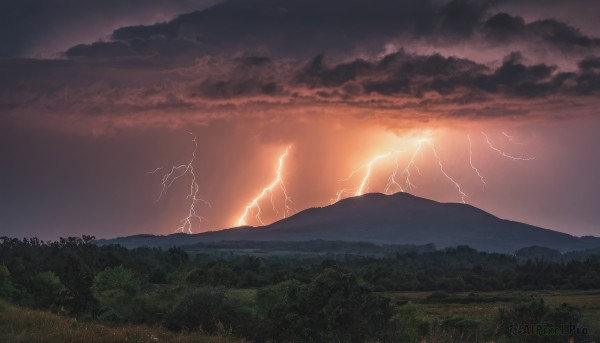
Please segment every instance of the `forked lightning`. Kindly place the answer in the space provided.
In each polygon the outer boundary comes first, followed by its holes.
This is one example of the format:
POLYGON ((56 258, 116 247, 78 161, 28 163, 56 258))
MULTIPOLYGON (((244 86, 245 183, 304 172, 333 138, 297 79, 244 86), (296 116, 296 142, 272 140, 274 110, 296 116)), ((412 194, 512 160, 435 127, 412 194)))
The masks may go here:
MULTIPOLYGON (((193 221, 198 221, 198 226, 206 219, 197 213, 196 203, 201 202, 210 207, 210 203, 198 196, 199 190, 199 186, 196 179, 196 174, 194 168, 194 164, 196 156, 196 152, 198 147, 195 135, 192 140, 194 144, 194 148, 191 159, 185 164, 172 166, 170 171, 164 174, 161 183, 161 191, 156 201, 159 201, 168 191, 175 181, 187 175, 191 177, 190 181, 189 192, 186 199, 190 199, 190 203, 187 216, 181 220, 182 225, 173 231, 175 232, 192 233, 193 221)), ((154 174, 163 169, 164 168, 156 168, 148 174, 154 174)))
POLYGON ((243 213, 238 219, 237 224, 239 226, 247 225, 247 218, 252 210, 256 210, 256 219, 262 224, 264 224, 261 218, 261 212, 260 201, 265 198, 268 194, 270 195, 271 203, 275 212, 278 212, 273 199, 273 192, 278 185, 284 197, 284 202, 283 215, 285 219, 294 209, 291 207, 292 201, 287 192, 283 178, 283 172, 284 162, 289 152, 290 147, 287 147, 284 153, 278 158, 278 165, 276 173, 276 178, 253 199, 247 204, 243 213))

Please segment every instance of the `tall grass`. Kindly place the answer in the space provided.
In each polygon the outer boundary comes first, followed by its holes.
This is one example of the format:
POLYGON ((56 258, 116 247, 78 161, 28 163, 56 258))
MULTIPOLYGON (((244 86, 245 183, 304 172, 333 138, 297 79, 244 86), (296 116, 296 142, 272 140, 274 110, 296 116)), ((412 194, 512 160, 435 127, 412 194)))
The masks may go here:
POLYGON ((82 343, 117 343, 121 342, 134 343, 155 343, 159 342, 170 343, 190 343, 194 342, 207 343, 244 343, 244 340, 229 338, 225 335, 219 336, 207 336, 199 332, 185 333, 175 333, 158 328, 153 328, 142 326, 109 327, 98 324, 77 321, 76 319, 61 316, 47 312, 22 308, 7 304, 0 300, 0 342, 21 343, 82 343))

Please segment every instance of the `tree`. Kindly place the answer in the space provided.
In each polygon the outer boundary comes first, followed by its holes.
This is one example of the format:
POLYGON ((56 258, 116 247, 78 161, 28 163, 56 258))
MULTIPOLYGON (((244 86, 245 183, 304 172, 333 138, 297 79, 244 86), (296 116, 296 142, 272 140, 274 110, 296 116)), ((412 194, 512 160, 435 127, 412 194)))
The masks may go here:
POLYGON ((263 320, 271 324, 266 327, 272 329, 266 333, 276 340, 292 340, 350 342, 362 342, 379 338, 383 336, 393 312, 389 300, 374 294, 364 282, 351 272, 340 270, 328 269, 308 284, 303 285, 293 281, 287 282, 261 291, 258 296, 259 312, 263 320))
POLYGON ((120 316, 128 316, 131 312, 134 297, 139 293, 140 281, 135 277, 133 273, 122 266, 113 268, 106 268, 95 276, 93 282, 92 291, 95 297, 104 307, 103 312, 113 312, 109 310, 115 311, 113 318, 120 316))
POLYGON ((34 298, 37 305, 42 308, 50 308, 55 307, 61 304, 66 291, 65 287, 57 276, 51 271, 36 273, 32 279, 30 291, 34 298))
POLYGON ((262 288, 258 290, 256 298, 257 309, 260 326, 257 335, 258 341, 264 341, 272 339, 276 341, 296 341, 303 336, 303 332, 307 326, 307 318, 301 310, 300 304, 304 301, 299 297, 304 286, 299 282, 295 280, 288 280, 276 285, 268 286, 262 288))
POLYGON ((170 249, 169 247, 167 254, 169 263, 176 267, 180 266, 186 263, 189 259, 189 257, 186 252, 182 249, 178 247, 171 247, 170 249))
POLYGON ((418 306, 414 304, 407 304, 400 307, 395 315, 391 318, 391 325, 389 337, 392 342, 418 342, 428 334, 429 324, 424 313, 420 310, 418 306))
MULTIPOLYGON (((581 311, 576 307, 564 304, 555 307, 551 307, 545 304, 543 299, 533 300, 515 304, 511 309, 499 309, 499 333, 510 336, 510 331, 512 327, 524 324, 544 324, 550 326, 554 326, 566 324, 578 324, 581 316, 581 311)), ((564 342, 564 336, 531 336, 527 338, 527 342, 564 342)))
POLYGON ((4 265, 0 265, 0 285, 4 285, 4 284, 9 282, 10 280, 10 272, 6 266, 4 265))
POLYGON ((166 327, 175 331, 200 329, 207 333, 216 333, 220 328, 224 327, 232 330, 239 334, 250 334, 250 323, 252 319, 251 309, 240 302, 227 296, 223 290, 208 288, 201 288, 186 296, 174 306, 172 310, 167 315, 165 319, 166 327))
POLYGON ((20 304, 29 306, 33 304, 33 300, 30 294, 26 292, 23 288, 19 287, 13 281, 9 269, 4 265, 0 265, 0 298, 1 298, 16 302, 20 304))
POLYGON ((460 315, 455 315, 443 321, 441 326, 449 335, 451 337, 458 337, 461 342, 478 342, 478 331, 480 323, 470 318, 460 315))

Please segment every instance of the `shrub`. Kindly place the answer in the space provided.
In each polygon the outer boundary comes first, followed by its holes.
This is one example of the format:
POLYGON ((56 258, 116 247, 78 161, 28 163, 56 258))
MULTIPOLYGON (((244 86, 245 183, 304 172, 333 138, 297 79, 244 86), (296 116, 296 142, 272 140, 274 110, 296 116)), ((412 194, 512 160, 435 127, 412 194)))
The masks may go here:
POLYGON ((365 283, 350 272, 328 269, 308 284, 301 284, 295 281, 290 281, 260 290, 257 299, 260 319, 265 325, 263 334, 278 341, 323 341, 362 342, 382 338, 388 328, 388 322, 392 315, 392 308, 388 299, 374 294, 365 283))
POLYGON ((36 273, 32 279, 32 285, 30 291, 34 298, 37 305, 42 308, 55 308, 61 304, 66 291, 65 287, 57 276, 51 271, 36 273))
MULTIPOLYGON (((507 336, 511 335, 510 330, 516 324, 517 327, 523 324, 544 324, 550 326, 555 326, 571 324, 579 324, 581 313, 579 308, 565 304, 555 307, 550 307, 545 304, 542 298, 538 300, 532 300, 516 304, 509 310, 499 309, 499 333, 507 336)), ((528 341, 533 342, 564 342, 564 336, 530 336, 528 341)))
POLYGON ((139 293, 140 281, 134 276, 132 272, 121 266, 113 268, 107 268, 97 274, 94 278, 92 289, 94 296, 102 305, 100 317, 110 318, 110 322, 116 320, 122 317, 126 318, 130 316, 132 312, 132 307, 135 296, 139 293))
POLYGON ((429 329, 429 324, 424 313, 420 309, 416 304, 409 304, 402 306, 398 309, 396 314, 390 319, 389 340, 393 342, 417 342, 421 341, 421 338, 427 336, 429 329))
POLYGON ((239 334, 250 334, 248 328, 252 318, 252 313, 250 309, 240 302, 227 296, 223 290, 205 288, 201 288, 186 296, 174 306, 172 310, 165 316, 165 323, 166 327, 175 331, 188 330, 201 330, 207 333, 215 333, 220 331, 220 325, 228 329, 235 326, 235 332, 239 334))

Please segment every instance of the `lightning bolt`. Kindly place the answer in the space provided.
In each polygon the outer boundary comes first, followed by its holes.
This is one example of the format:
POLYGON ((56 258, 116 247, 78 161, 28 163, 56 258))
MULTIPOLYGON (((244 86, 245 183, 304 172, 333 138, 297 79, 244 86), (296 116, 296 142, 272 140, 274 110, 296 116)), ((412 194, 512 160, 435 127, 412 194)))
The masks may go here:
POLYGON ((388 179, 384 193, 391 194, 394 186, 398 188, 401 192, 405 192, 407 189, 412 190, 417 187, 412 183, 411 178, 411 168, 415 169, 420 176, 421 174, 420 170, 415 161, 418 155, 421 151, 423 143, 430 141, 428 138, 423 138, 418 140, 418 144, 411 157, 408 163, 402 172, 402 174, 406 175, 404 182, 405 185, 403 186, 396 180, 399 168, 399 162, 398 162, 400 154, 403 150, 397 151, 399 150, 394 151, 397 153, 395 161, 395 166, 393 170, 388 179))
MULTIPOLYGON (((410 171, 411 167, 412 167, 417 170, 417 174, 421 175, 420 169, 419 168, 415 161, 416 158, 420 152, 424 143, 429 141, 429 139, 419 139, 418 141, 418 145, 410 159, 409 162, 404 170, 404 174, 406 175, 405 182, 405 189, 409 189, 411 190, 416 187, 411 181, 411 173, 410 171)), ((402 189, 400 189, 404 192, 406 190, 402 189)))
POLYGON ((435 146, 433 142, 430 142, 433 153, 438 162, 440 169, 441 173, 452 183, 453 183, 457 190, 460 194, 462 203, 466 203, 465 198, 469 197, 462 190, 460 184, 447 174, 444 168, 442 161, 437 152, 435 146))
POLYGON ((330 202, 335 202, 340 200, 344 194, 350 193, 354 192, 354 196, 359 196, 363 194, 365 190, 368 186, 373 166, 377 161, 388 157, 392 154, 390 152, 376 156, 368 162, 364 164, 350 173, 350 174, 347 178, 337 181, 345 181, 349 180, 356 174, 363 169, 367 169, 358 187, 351 189, 342 189, 336 193, 336 198, 331 200, 330 202))
POLYGON ((528 143, 526 142, 521 142, 515 141, 514 136, 510 135, 505 132, 501 132, 501 134, 507 138, 509 142, 510 142, 517 145, 523 145, 528 143))
POLYGON ((359 196, 363 194, 364 191, 368 185, 372 169, 374 163, 381 159, 387 158, 391 153, 387 153, 385 154, 379 155, 377 156, 369 162, 367 163, 366 168, 367 170, 358 188, 354 194, 355 196, 359 196))
POLYGON ((162 167, 157 167, 159 168, 156 168, 152 171, 146 172, 149 174, 153 174, 163 169, 162 167))
POLYGON ((489 148, 495 151, 501 155, 501 156, 514 160, 519 160, 526 161, 533 160, 536 158, 532 157, 518 157, 512 156, 507 154, 503 151, 494 146, 490 140, 487 134, 483 132, 481 132, 485 139, 489 148))
POLYGON ((390 194, 394 187, 398 187, 402 193, 409 189, 411 190, 416 187, 411 180, 412 175, 411 170, 414 169, 420 174, 420 170, 416 162, 416 158, 422 150, 425 143, 428 143, 444 177, 452 183, 456 188, 460 196, 462 202, 465 203, 468 196, 462 189, 459 183, 449 175, 446 171, 442 160, 438 154, 434 144, 430 138, 422 138, 417 141, 417 145, 402 173, 406 174, 403 187, 398 180, 398 176, 400 167, 399 161, 400 153, 405 152, 402 150, 393 150, 387 153, 376 156, 368 162, 356 169, 346 178, 338 181, 347 181, 364 168, 366 171, 360 183, 356 188, 342 189, 336 193, 336 197, 329 202, 339 201, 346 194, 352 194, 358 196, 364 194, 369 182, 371 173, 375 163, 380 160, 388 157, 396 152, 396 157, 394 163, 394 167, 388 179, 384 192, 390 194))
POLYGON ((384 192, 387 194, 391 194, 394 187, 396 187, 400 189, 400 191, 404 192, 404 188, 400 185, 396 179, 399 168, 399 160, 400 154, 404 151, 395 151, 396 155, 396 157, 394 161, 394 169, 393 171, 388 178, 388 179, 384 192))
POLYGON ((285 159, 289 153, 290 147, 287 147, 284 153, 278 158, 278 165, 276 173, 276 178, 266 187, 250 202, 246 205, 244 212, 237 222, 237 226, 242 226, 247 225, 247 217, 252 209, 256 209, 256 219, 262 224, 264 224, 260 216, 261 212, 260 202, 269 192, 272 206, 275 212, 278 212, 273 199, 273 192, 278 185, 284 195, 284 206, 283 215, 285 219, 294 209, 291 207, 292 201, 287 192, 282 174, 285 159))
MULTIPOLYGON (((190 190, 186 198, 191 200, 187 216, 181 220, 182 225, 173 231, 175 232, 192 233, 193 220, 197 220, 199 225, 206 219, 197 213, 196 206, 197 202, 201 202, 210 207, 211 207, 210 203, 207 201, 198 197, 199 190, 199 186, 196 180, 196 174, 193 165, 195 161, 197 148, 198 147, 195 135, 192 140, 194 144, 194 148, 191 159, 185 164, 172 166, 170 171, 164 174, 161 183, 162 186, 161 191, 156 201, 158 202, 168 191, 174 182, 186 175, 191 175, 190 190)), ((148 174, 154 174, 164 169, 160 167, 148 172, 148 174)))
POLYGON ((471 167, 472 170, 477 174, 480 179, 481 180, 483 189, 485 189, 485 187, 486 183, 484 178, 478 169, 479 168, 476 168, 472 160, 472 141, 470 135, 471 134, 467 134, 468 141, 469 145, 468 144, 469 150, 469 163, 471 167))

